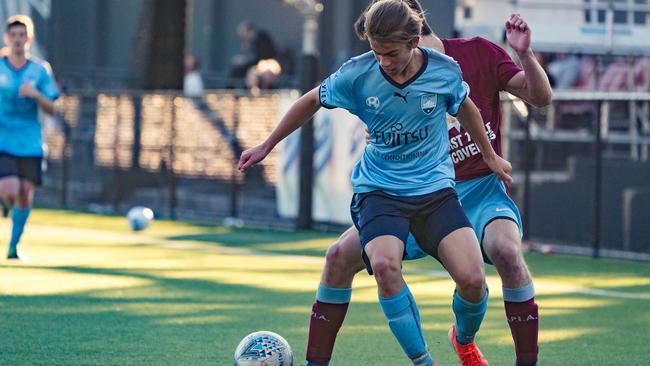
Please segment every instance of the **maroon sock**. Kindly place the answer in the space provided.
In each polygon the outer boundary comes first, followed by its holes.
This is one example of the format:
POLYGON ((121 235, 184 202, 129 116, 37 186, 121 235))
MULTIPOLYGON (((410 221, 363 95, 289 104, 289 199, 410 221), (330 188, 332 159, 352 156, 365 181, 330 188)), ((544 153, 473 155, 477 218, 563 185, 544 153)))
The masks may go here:
POLYGON ((315 301, 312 308, 306 357, 307 361, 319 363, 330 361, 337 334, 343 322, 348 309, 349 303, 341 304, 332 304, 315 301))
POLYGON ((515 345, 516 358, 518 364, 533 364, 537 362, 538 348, 538 306, 532 297, 530 300, 523 302, 511 302, 505 301, 505 308, 507 320, 509 324, 515 345))

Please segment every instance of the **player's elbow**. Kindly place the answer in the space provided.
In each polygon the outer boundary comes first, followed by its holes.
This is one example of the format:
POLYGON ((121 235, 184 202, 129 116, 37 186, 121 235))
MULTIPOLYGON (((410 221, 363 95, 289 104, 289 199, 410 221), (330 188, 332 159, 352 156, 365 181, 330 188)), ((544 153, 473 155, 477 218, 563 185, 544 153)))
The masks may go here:
POLYGON ((537 99, 534 104, 534 105, 539 108, 549 106, 552 102, 553 97, 553 93, 550 89, 548 92, 544 93, 536 98, 537 99))

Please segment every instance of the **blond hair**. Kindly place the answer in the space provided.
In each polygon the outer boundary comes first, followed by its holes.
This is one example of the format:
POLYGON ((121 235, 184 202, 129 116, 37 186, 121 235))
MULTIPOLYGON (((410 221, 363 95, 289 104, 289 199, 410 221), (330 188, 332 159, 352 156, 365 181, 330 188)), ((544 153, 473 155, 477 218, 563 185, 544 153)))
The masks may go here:
POLYGON ((34 25, 32 20, 29 16, 21 14, 17 14, 12 16, 7 19, 6 24, 6 32, 8 32, 10 28, 14 26, 21 25, 26 28, 27 36, 29 38, 34 38, 34 25))
POLYGON ((362 38, 369 39, 381 43, 408 43, 416 37, 420 36, 424 22, 424 14, 415 10, 410 7, 408 2, 403 0, 380 0, 370 5, 364 13, 365 17, 362 38))

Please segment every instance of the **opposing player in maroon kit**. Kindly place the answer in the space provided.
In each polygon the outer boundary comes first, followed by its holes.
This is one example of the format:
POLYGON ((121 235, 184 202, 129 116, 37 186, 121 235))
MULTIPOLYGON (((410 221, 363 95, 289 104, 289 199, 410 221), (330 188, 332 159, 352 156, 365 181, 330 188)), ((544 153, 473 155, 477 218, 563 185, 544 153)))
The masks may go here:
MULTIPOLYGON (((533 283, 521 250, 521 221, 517 207, 507 193, 504 184, 498 180, 485 164, 478 150, 466 132, 457 123, 449 123, 450 153, 456 169, 456 188, 462 204, 477 234, 486 263, 494 264, 502 280, 506 316, 514 340, 517 365, 536 365, 538 352, 538 307, 534 299, 533 283)), ((551 102, 552 93, 549 81, 530 48, 531 30, 519 14, 513 14, 505 25, 508 44, 515 50, 521 63, 521 69, 502 48, 480 37, 468 39, 441 39, 435 36, 429 26, 425 24, 421 45, 435 49, 452 57, 459 63, 464 79, 470 85, 470 96, 481 112, 488 136, 496 152, 501 156, 501 119, 499 91, 507 91, 536 106, 545 106, 551 102)), ((312 312, 307 350, 307 365, 329 365, 336 337, 345 317, 351 296, 351 286, 355 274, 365 268, 359 250, 359 234, 352 226, 327 250, 326 261, 312 312)), ((470 352, 464 348, 463 340, 456 339, 456 329, 451 327, 449 337, 462 365, 474 365, 470 352)), ((407 245, 407 259, 415 259, 424 256, 419 247, 428 243, 415 243, 411 236, 407 245)), ((417 0, 407 0, 411 7, 419 11, 423 10, 417 0)), ((362 15, 355 25, 358 30, 364 24, 362 15)), ((462 303, 454 303, 452 307, 463 307, 462 303)))

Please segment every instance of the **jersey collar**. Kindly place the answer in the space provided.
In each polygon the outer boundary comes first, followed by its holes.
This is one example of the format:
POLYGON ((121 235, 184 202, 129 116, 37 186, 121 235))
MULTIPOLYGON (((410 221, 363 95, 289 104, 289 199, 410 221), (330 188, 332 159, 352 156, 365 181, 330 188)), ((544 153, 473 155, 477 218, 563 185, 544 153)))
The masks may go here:
POLYGON ((19 68, 15 68, 9 61, 8 57, 4 55, 3 59, 7 67, 12 71, 16 73, 19 73, 25 70, 30 63, 32 61, 28 58, 26 61, 24 65, 19 68))
POLYGON ((424 60, 422 65, 420 69, 408 80, 403 83, 399 83, 394 80, 388 75, 384 71, 379 64, 377 64, 383 77, 390 83, 400 89, 402 89, 406 87, 416 80, 416 79, 423 74, 427 67, 428 63, 428 55, 426 51, 420 47, 417 48, 422 52, 424 60))

